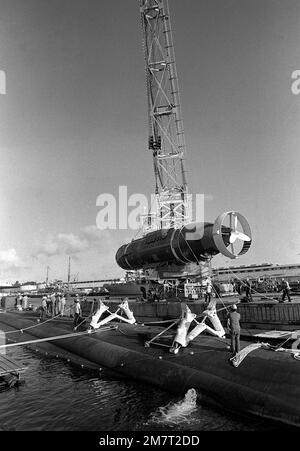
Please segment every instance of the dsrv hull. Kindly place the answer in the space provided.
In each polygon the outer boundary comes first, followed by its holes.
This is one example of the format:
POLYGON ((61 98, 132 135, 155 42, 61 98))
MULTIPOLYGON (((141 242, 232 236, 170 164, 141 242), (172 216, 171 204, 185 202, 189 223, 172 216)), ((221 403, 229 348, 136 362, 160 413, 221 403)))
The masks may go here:
POLYGON ((185 266, 202 262, 220 253, 230 258, 234 258, 247 252, 251 244, 251 231, 247 221, 242 215, 236 212, 226 212, 219 216, 214 223, 195 223, 187 225, 181 228, 160 229, 149 233, 143 237, 132 241, 128 244, 124 244, 117 252, 116 256, 116 260, 119 266, 125 270, 133 270, 153 268, 172 265, 185 266), (233 244, 237 239, 242 240, 243 244, 242 249, 236 254, 233 249, 233 244), (237 226, 238 220, 242 226, 243 232, 237 231, 237 226), (225 226, 224 223, 228 216, 230 219, 230 226, 225 226))

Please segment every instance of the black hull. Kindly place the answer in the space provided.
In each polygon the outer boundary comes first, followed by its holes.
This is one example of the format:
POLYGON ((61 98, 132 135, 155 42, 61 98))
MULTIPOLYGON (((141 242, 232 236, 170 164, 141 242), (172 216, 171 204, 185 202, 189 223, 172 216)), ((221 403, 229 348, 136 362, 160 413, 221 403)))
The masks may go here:
MULTIPOLYGON (((54 344, 64 351, 73 353, 97 365, 106 367, 122 375, 148 383, 177 394, 184 393, 193 387, 209 400, 231 411, 254 415, 273 420, 289 425, 300 427, 300 365, 290 354, 278 353, 262 349, 255 350, 248 355, 238 368, 231 367, 228 360, 229 354, 224 342, 211 337, 203 336, 175 356, 164 349, 156 347, 144 348, 145 334, 153 333, 153 329, 140 326, 131 326, 121 324, 121 331, 111 330, 75 337, 57 340, 54 344)), ((30 329, 30 336, 37 338, 52 337, 72 332, 71 325, 62 322, 58 324, 48 323, 30 329)), ((37 319, 26 319, 25 314, 1 314, 0 323, 18 329, 23 329, 34 324, 37 319)), ((17 333, 15 339, 23 342, 24 334, 17 333)), ((243 347, 248 343, 242 343, 243 347)))

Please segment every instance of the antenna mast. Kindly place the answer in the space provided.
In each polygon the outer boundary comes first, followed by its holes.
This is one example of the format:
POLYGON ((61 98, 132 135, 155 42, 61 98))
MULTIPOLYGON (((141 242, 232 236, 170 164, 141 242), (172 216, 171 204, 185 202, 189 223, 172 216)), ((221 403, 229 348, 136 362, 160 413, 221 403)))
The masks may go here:
POLYGON ((140 8, 143 36, 149 119, 149 134, 148 149, 152 150, 155 176, 155 191, 157 204, 154 224, 153 216, 150 211, 147 221, 152 223, 152 229, 173 227, 177 228, 189 222, 188 191, 184 165, 185 141, 180 102, 180 97, 171 27, 168 4, 168 0, 140 0, 140 8))
POLYGON ((71 277, 70 262, 71 258, 69 255, 68 264, 68 285, 69 285, 71 277))
POLYGON ((48 285, 49 277, 49 272, 50 266, 47 266, 46 271, 47 269, 46 278, 46 285, 48 285))

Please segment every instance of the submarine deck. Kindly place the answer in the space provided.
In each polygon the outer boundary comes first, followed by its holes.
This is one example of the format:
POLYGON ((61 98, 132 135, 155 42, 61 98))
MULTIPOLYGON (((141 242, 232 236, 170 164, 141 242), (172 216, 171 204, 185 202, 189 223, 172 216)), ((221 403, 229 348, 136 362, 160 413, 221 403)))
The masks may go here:
MULTIPOLYGON (((69 320, 61 320, 54 323, 36 323, 36 317, 23 312, 19 313, 1 313, 0 318, 1 329, 23 329, 23 333, 17 331, 13 334, 16 341, 25 341, 24 335, 38 339, 66 334, 66 337, 55 341, 55 345, 64 353, 69 352, 97 365, 99 369, 103 366, 121 375, 152 384, 177 394, 184 393, 190 388, 194 388, 200 392, 202 399, 228 410, 259 416, 295 426, 300 427, 300 363, 289 353, 272 351, 261 348, 252 350, 236 368, 229 363, 230 354, 228 348, 229 340, 205 335, 197 337, 187 348, 181 348, 178 354, 172 354, 164 347, 155 346, 145 347, 144 343, 163 328, 138 325, 119 324, 113 329, 100 330, 94 333, 69 337, 72 327, 69 320)), ((164 344, 170 343, 173 334, 167 334, 164 344)), ((248 346, 249 342, 241 341, 242 350, 248 346)))

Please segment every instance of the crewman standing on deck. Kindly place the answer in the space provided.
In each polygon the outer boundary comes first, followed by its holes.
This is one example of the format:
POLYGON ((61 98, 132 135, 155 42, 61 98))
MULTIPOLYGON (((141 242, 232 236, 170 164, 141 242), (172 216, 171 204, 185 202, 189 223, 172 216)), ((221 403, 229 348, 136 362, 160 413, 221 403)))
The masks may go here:
POLYGON ((230 309, 230 311, 227 316, 227 324, 229 329, 231 340, 231 351, 233 358, 240 350, 240 315, 237 311, 237 307, 236 304, 233 304, 230 309))
POLYGON ((60 302, 61 296, 60 298, 60 293, 58 292, 56 293, 55 302, 55 315, 61 314, 60 313, 61 307, 60 302))
POLYGON ((43 321, 45 320, 47 311, 47 298, 48 297, 44 296, 43 295, 40 309, 40 320, 43 321))
POLYGON ((23 311, 24 310, 26 310, 28 306, 28 297, 26 293, 25 293, 23 297, 22 304, 23 311))
POLYGON ((65 316, 64 315, 66 300, 64 293, 61 298, 61 310, 60 312, 61 316, 65 316))
POLYGON ((46 297, 47 311, 50 315, 51 313, 51 304, 52 306, 51 301, 50 295, 47 295, 46 297))
POLYGON ((245 290, 246 294, 245 292, 247 298, 249 302, 253 300, 252 298, 251 289, 251 283, 249 278, 248 277, 244 283, 245 285, 245 290))
POLYGON ((210 279, 207 279, 206 283, 205 294, 205 299, 204 299, 206 307, 210 302, 212 293, 212 284, 210 279))
POLYGON ((81 307, 79 297, 76 297, 75 301, 74 312, 74 328, 75 330, 78 325, 82 314, 81 307))
POLYGON ((18 293, 17 297, 16 298, 15 306, 17 309, 21 307, 22 307, 22 300, 23 298, 21 293, 18 293))
POLYGON ((49 312, 53 315, 51 316, 55 316, 55 303, 56 297, 55 293, 53 293, 50 295, 51 305, 50 303, 51 312, 49 312))
POLYGON ((290 291, 290 286, 288 281, 283 278, 282 279, 282 283, 281 288, 283 293, 282 294, 282 303, 285 299, 285 296, 287 296, 289 302, 291 302, 290 291))

